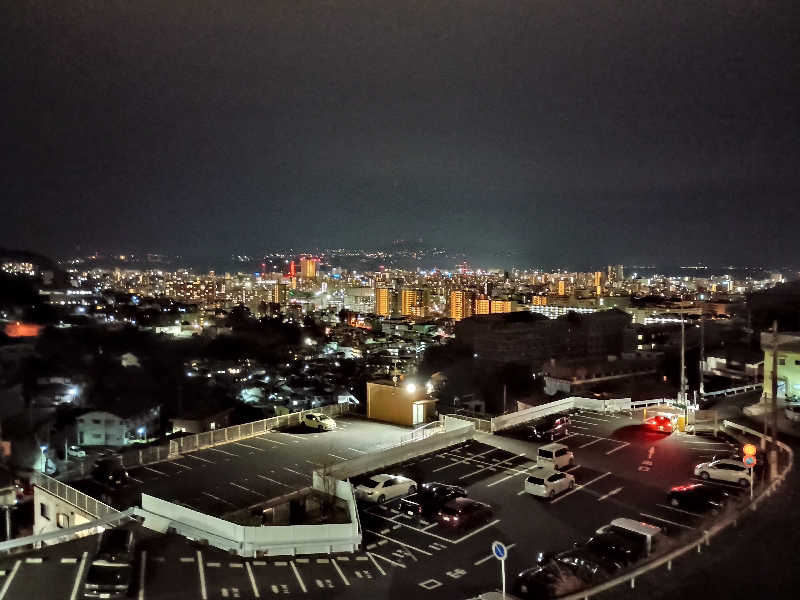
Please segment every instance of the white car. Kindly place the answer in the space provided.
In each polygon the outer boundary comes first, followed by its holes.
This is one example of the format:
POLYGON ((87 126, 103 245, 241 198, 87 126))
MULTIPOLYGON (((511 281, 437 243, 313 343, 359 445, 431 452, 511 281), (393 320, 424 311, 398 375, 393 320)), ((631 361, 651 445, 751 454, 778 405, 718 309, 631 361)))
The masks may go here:
POLYGON ((785 408, 785 414, 786 418, 794 423, 800 423, 800 404, 796 403, 787 404, 785 408))
POLYGON ((698 464, 694 470, 694 474, 705 480, 711 479, 729 482, 738 484, 744 487, 750 484, 750 480, 751 476, 749 470, 740 460, 732 459, 720 459, 709 462, 698 464))
POLYGON ((75 458, 86 458, 86 453, 81 447, 76 445, 72 445, 67 448, 67 456, 75 458))
POLYGON ((336 422, 328 416, 320 412, 311 412, 304 415, 303 422, 305 426, 314 429, 326 431, 330 431, 336 429, 336 422))
POLYGON ((540 497, 552 497, 567 490, 575 487, 575 480, 574 476, 568 473, 559 472, 549 468, 540 466, 535 468, 526 479, 524 485, 525 492, 540 497))
POLYGON ((417 488, 416 482, 404 476, 384 474, 380 474, 372 476, 356 487, 355 492, 358 499, 364 500, 370 502, 381 503, 394 498, 415 493, 417 488))

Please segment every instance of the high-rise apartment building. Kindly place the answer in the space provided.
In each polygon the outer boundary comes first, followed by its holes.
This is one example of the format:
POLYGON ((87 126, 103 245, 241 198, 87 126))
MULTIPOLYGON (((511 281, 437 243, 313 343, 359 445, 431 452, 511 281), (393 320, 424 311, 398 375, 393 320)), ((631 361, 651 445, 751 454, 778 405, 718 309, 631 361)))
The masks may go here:
POLYGON ((491 300, 487 297, 482 295, 474 300, 474 315, 485 315, 490 314, 491 304, 491 300))
POLYGON ((511 301, 507 300, 491 300, 490 305, 490 314, 505 313, 510 313, 512 310, 511 305, 511 301))
POLYGON ((566 294, 566 282, 563 278, 558 281, 558 295, 561 296, 565 296, 566 294))
POLYGON ((317 275, 317 267, 318 259, 311 257, 301 257, 300 262, 300 273, 301 277, 306 278, 315 278, 317 275))
POLYGON ((405 316, 424 317, 427 313, 427 293, 421 289, 402 289, 400 293, 400 315, 405 316))
POLYGON ((473 313, 473 306, 475 295, 473 292, 462 290, 455 290, 450 293, 450 308, 449 315, 452 320, 459 321, 465 318, 469 318, 473 313))
POLYGON ((390 289, 385 287, 377 287, 375 290, 375 313, 379 316, 390 317, 392 313, 392 301, 391 303, 392 294, 390 289))

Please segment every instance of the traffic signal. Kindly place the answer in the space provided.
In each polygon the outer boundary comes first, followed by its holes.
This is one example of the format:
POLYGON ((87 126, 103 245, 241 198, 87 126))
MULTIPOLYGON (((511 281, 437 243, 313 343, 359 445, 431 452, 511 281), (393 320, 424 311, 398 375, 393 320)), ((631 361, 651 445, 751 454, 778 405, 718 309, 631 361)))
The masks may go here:
POLYGON ((757 452, 757 448, 755 445, 751 444, 745 444, 742 449, 743 455, 746 456, 755 456, 757 452))

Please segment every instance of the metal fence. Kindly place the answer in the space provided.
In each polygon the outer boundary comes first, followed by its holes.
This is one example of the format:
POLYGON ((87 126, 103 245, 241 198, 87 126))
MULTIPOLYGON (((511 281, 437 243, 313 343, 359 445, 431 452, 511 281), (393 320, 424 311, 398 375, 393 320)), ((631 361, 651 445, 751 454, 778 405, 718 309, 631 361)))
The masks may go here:
POLYGON ((171 441, 166 458, 189 452, 260 435, 270 430, 302 424, 305 415, 311 412, 321 412, 329 416, 338 416, 350 412, 350 404, 333 404, 314 409, 301 411, 248 423, 182 437, 171 441))
POLYGON ((105 518, 120 512, 111 506, 97 500, 78 490, 42 473, 34 473, 31 478, 32 483, 62 500, 74 506, 88 514, 96 518, 105 518))
POLYGON ((718 396, 726 396, 763 389, 763 383, 752 384, 710 392, 703 393, 703 398, 706 398, 718 396))
POLYGON ((458 413, 449 413, 443 416, 456 418, 472 422, 475 426, 476 431, 487 433, 492 433, 492 422, 491 420, 474 417, 458 413))

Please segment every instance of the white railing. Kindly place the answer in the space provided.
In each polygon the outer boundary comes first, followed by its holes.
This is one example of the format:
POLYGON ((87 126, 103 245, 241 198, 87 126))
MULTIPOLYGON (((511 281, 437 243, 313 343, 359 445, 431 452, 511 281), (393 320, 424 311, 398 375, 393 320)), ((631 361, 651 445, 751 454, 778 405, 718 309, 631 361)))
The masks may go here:
POLYGON ((703 397, 706 398, 717 396, 726 396, 763 389, 763 383, 752 384, 710 392, 703 393, 703 397))
POLYGON ((329 416, 336 416, 348 413, 350 409, 350 404, 332 404, 313 409, 296 412, 248 423, 186 436, 170 441, 170 457, 183 453, 190 452, 260 435, 270 430, 285 427, 289 427, 301 424, 305 415, 311 412, 321 412, 329 416))
POLYGON ((120 511, 104 503, 97 500, 78 490, 42 473, 34 473, 31 477, 31 482, 35 485, 64 501, 74 506, 88 514, 96 518, 105 518, 111 515, 118 514, 120 511))

